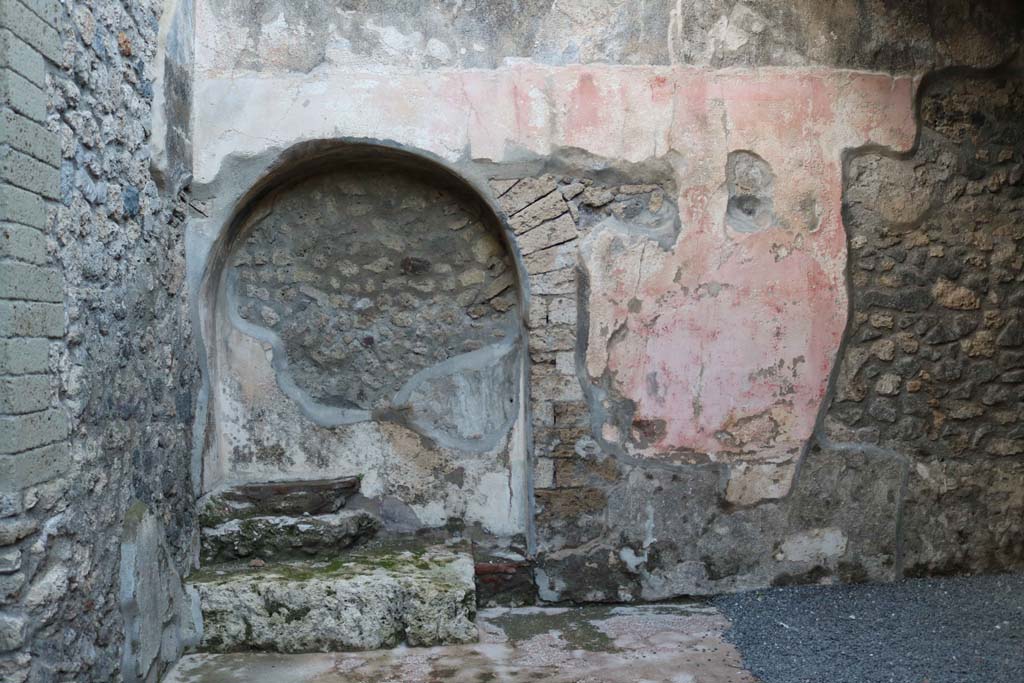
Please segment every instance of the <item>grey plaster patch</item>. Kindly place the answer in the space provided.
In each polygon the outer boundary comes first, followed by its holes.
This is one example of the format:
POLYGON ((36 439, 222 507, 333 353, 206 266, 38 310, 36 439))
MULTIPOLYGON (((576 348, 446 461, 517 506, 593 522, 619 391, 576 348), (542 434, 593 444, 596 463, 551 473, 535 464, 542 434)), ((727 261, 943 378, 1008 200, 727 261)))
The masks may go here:
POLYGON ((121 546, 121 556, 119 596, 125 631, 122 659, 123 674, 126 681, 155 683, 166 669, 177 660, 183 651, 199 643, 201 625, 193 610, 193 599, 183 586, 167 546, 162 526, 141 501, 136 503, 127 511, 121 546))

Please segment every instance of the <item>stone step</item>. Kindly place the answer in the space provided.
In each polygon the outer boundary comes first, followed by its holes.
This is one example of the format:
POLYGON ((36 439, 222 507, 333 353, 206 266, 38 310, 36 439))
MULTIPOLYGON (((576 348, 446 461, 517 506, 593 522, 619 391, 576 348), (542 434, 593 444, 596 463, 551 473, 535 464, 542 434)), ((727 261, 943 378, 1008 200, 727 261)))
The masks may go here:
POLYGON ((288 653, 366 650, 392 647, 402 644, 426 646, 475 642, 478 634, 474 623, 476 608, 473 559, 468 547, 392 542, 351 550, 331 559, 275 561, 255 568, 244 562, 212 566, 195 573, 188 581, 199 597, 203 626, 200 649, 214 653, 253 650, 288 653))
POLYGON ((332 479, 248 483, 229 486, 207 494, 199 503, 199 518, 201 526, 214 527, 230 520, 261 516, 294 516, 328 514, 336 512, 343 507, 350 497, 360 491, 360 477, 344 477, 332 479))
POLYGON ((230 520, 216 526, 203 528, 201 532, 200 558, 203 565, 255 558, 263 560, 306 558, 317 555, 336 555, 341 551, 372 539, 381 527, 379 519, 368 512, 360 510, 343 510, 332 514, 299 517, 265 516, 230 520))

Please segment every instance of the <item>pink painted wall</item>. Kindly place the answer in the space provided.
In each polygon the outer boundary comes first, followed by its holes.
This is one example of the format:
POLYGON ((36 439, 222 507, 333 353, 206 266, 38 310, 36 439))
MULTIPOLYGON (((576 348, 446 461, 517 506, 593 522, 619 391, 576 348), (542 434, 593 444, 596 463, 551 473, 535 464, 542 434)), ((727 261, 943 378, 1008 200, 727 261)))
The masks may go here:
POLYGON ((682 231, 669 250, 641 235, 597 227, 584 240, 579 259, 590 280, 588 351, 584 363, 590 379, 607 378, 615 396, 635 402, 635 419, 664 422, 654 438, 632 439, 609 423, 601 435, 641 457, 674 458, 689 451, 713 460, 788 462, 810 435, 844 329, 847 307, 844 279, 846 248, 840 213, 843 151, 868 144, 908 150, 914 140, 913 78, 826 69, 705 70, 689 67, 545 66, 521 65, 491 70, 332 70, 325 73, 233 74, 197 82, 197 181, 210 180, 228 154, 255 153, 309 139, 346 137, 390 140, 432 152, 456 164, 547 157, 571 146, 618 163, 664 158, 674 167, 682 231), (757 233, 737 233, 726 226, 726 158, 738 149, 756 153, 773 168, 775 224, 757 233))

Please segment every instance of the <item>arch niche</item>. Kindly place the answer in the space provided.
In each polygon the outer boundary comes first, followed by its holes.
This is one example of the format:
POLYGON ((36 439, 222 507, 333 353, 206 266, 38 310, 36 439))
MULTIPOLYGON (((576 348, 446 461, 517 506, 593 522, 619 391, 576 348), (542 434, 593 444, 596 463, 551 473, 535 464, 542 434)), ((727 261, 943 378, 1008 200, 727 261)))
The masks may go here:
POLYGON ((362 476, 360 503, 375 508, 394 529, 452 526, 500 537, 528 537, 530 498, 528 453, 525 316, 528 300, 525 276, 512 233, 485 193, 453 169, 426 154, 380 144, 321 142, 290 150, 246 195, 214 244, 203 281, 201 300, 212 422, 204 458, 204 490, 241 482, 362 476))

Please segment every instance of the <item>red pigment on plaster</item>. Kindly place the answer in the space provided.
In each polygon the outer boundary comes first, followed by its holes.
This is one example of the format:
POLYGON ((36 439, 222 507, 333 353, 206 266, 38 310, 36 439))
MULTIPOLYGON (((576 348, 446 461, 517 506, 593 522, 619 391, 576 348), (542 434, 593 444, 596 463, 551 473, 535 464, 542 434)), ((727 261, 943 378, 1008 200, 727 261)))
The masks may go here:
POLYGON ((569 134, 591 128, 597 128, 601 121, 600 113, 602 101, 600 92, 591 73, 584 73, 579 76, 577 83, 571 95, 571 102, 566 129, 569 134))

